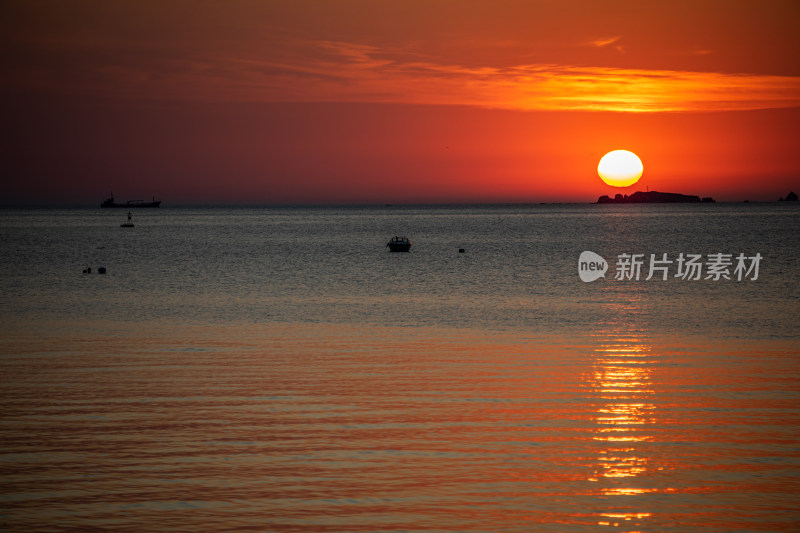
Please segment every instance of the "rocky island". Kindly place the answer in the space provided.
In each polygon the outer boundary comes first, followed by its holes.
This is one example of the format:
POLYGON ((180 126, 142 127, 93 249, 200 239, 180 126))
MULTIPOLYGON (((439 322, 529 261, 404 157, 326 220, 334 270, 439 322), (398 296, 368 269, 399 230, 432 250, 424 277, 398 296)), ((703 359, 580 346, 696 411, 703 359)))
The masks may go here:
POLYGON ((716 202, 710 197, 706 197, 702 198, 698 196, 654 191, 648 191, 646 192, 638 191, 630 195, 616 194, 614 198, 604 195, 599 197, 597 204, 636 203, 710 203, 716 202))

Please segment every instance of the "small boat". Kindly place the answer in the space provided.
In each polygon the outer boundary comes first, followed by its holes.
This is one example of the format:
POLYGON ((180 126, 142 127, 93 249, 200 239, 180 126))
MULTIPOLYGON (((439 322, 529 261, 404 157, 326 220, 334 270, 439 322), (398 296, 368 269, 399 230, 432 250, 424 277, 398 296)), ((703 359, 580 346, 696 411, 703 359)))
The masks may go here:
POLYGON ((120 227, 129 228, 133 228, 134 226, 133 221, 132 223, 131 213, 129 212, 128 211, 127 222, 121 224, 120 227))
POLYGON ((405 237, 399 237, 395 236, 386 244, 390 252, 410 252, 411 242, 405 237))
POLYGON ((129 200, 124 203, 116 203, 112 192, 112 195, 101 203, 99 207, 106 208, 131 208, 154 207, 160 207, 161 201, 156 199, 153 196, 152 201, 134 200, 129 200))

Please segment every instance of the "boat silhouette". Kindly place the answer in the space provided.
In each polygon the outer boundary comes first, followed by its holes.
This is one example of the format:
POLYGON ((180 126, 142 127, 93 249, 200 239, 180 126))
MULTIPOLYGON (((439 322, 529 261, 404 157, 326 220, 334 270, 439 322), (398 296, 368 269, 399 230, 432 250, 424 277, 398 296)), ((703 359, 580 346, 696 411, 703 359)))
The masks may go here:
POLYGON ((410 252, 411 243, 407 237, 401 237, 395 236, 386 244, 390 252, 410 252))
POLYGON ((151 201, 137 200, 129 200, 124 203, 116 203, 112 192, 112 195, 101 203, 99 207, 106 208, 132 208, 155 207, 160 207, 161 201, 157 200, 153 197, 151 201))

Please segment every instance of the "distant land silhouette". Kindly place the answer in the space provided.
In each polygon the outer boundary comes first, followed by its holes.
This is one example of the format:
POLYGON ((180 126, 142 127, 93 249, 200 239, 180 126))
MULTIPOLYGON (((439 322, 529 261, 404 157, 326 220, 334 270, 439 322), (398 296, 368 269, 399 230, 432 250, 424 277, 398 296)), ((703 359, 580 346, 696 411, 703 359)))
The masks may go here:
POLYGON ((795 192, 791 191, 785 198, 783 197, 779 198, 778 202, 779 201, 798 201, 798 196, 795 192))
POLYGON ((618 203, 712 203, 716 201, 709 197, 705 197, 701 199, 699 196, 653 191, 642 192, 638 191, 630 195, 616 194, 614 198, 605 195, 598 197, 597 204, 618 203))

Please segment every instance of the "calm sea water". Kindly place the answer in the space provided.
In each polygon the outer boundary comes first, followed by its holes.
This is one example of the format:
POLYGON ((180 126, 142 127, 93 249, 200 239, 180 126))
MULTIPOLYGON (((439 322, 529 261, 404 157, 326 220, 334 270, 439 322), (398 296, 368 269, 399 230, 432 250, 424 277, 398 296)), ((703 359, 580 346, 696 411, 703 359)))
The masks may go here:
POLYGON ((695 532, 796 531, 800 525, 800 207, 790 204, 708 204, 700 205, 300 208, 168 208, 133 211, 135 229, 120 228, 125 211, 93 209, 0 211, 0 531, 560 531, 695 532), (610 263, 605 278, 584 284, 578 274, 578 257, 590 249, 610 263), (679 254, 701 254, 704 270, 699 281, 675 276, 679 254), (620 254, 644 254, 640 279, 615 279, 620 254), (728 279, 705 279, 711 254, 731 254, 728 279), (754 271, 737 281, 737 255, 761 256, 757 280, 754 271), (413 240, 412 254, 389 254, 383 244, 396 234, 413 240), (667 281, 659 274, 648 280, 650 253, 670 261, 667 281))

